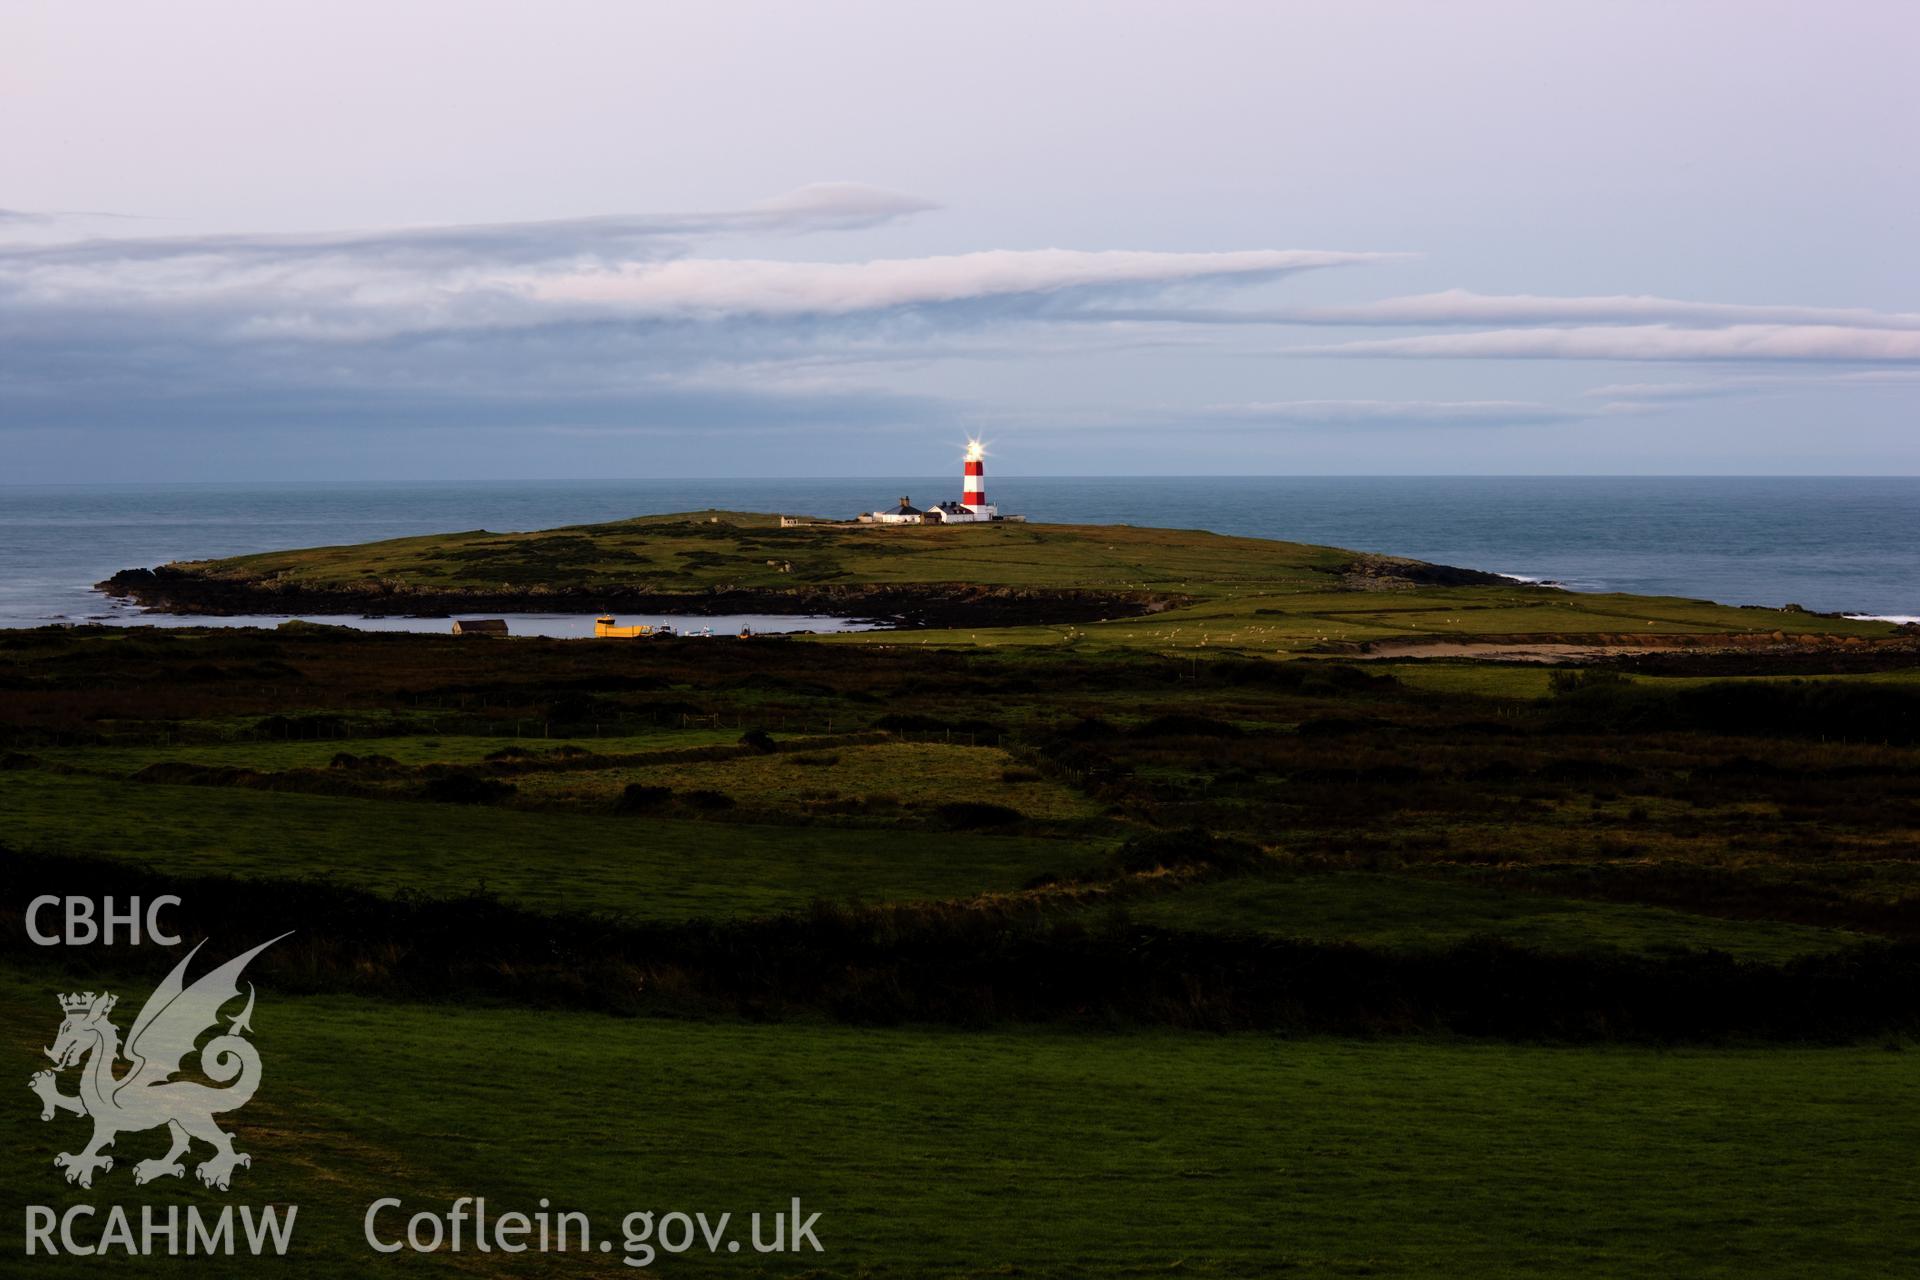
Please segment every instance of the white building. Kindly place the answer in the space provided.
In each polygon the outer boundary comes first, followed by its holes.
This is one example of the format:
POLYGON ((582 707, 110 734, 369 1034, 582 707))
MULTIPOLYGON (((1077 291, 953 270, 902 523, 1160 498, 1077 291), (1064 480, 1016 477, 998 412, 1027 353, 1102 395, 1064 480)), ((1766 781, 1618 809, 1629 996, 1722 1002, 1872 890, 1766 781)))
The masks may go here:
POLYGON ((949 501, 937 504, 923 512, 923 522, 947 524, 990 521, 998 518, 997 508, 983 504, 978 507, 971 507, 959 502, 949 501))
POLYGON ((878 510, 858 517, 862 523, 900 524, 953 524, 1009 520, 1024 521, 1024 516, 1003 516, 997 507, 987 502, 984 487, 984 448, 979 440, 971 440, 968 447, 963 478, 962 500, 941 502, 925 510, 912 507, 907 497, 902 497, 897 508, 878 510))
POLYGON ((911 505, 908 496, 901 496, 897 508, 877 510, 862 518, 863 521, 885 524, 920 524, 925 522, 927 513, 911 505))

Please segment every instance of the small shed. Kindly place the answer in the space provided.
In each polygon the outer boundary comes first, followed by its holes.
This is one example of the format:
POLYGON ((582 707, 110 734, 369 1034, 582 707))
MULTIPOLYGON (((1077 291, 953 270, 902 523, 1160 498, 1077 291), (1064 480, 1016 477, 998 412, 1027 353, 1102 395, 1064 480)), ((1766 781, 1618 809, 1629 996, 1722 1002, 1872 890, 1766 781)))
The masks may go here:
POLYGON ((494 618, 492 619, 478 619, 456 620, 452 623, 452 633, 456 635, 483 635, 504 636, 508 634, 508 626, 504 619, 494 618))

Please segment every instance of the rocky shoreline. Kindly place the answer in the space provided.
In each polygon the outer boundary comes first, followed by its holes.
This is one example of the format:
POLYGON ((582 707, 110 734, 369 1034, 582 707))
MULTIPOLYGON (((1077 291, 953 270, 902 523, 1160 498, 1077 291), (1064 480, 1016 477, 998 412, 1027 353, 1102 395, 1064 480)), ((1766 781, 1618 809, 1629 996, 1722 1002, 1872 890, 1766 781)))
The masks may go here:
MULTIPOLYGON (((1367 591, 1396 590, 1422 586, 1515 586, 1517 581, 1507 575, 1380 554, 1362 554, 1336 571, 1345 589, 1367 591)), ((1556 584, 1529 584, 1556 590, 1556 584)))
POLYGON ((1153 614, 1186 602, 1180 597, 1155 593, 1033 588, 966 584, 811 585, 788 588, 714 588, 692 592, 665 592, 638 587, 571 590, 537 587, 509 591, 429 590, 388 583, 319 588, 204 574, 171 565, 152 569, 126 569, 95 585, 96 590, 152 611, 186 615, 440 616, 477 613, 617 613, 636 615, 716 616, 738 614, 816 614, 887 621, 898 627, 1007 626, 1078 623, 1153 614))

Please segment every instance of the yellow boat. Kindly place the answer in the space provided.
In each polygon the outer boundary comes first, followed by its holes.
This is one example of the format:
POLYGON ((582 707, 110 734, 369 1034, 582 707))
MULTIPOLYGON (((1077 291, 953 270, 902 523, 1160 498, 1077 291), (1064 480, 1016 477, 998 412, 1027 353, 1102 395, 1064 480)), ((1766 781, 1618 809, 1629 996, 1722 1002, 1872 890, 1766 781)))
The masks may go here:
POLYGON ((607 614, 595 618, 595 637, 624 638, 634 638, 651 636, 655 632, 655 628, 649 625, 639 625, 623 626, 617 625, 613 615, 607 614))

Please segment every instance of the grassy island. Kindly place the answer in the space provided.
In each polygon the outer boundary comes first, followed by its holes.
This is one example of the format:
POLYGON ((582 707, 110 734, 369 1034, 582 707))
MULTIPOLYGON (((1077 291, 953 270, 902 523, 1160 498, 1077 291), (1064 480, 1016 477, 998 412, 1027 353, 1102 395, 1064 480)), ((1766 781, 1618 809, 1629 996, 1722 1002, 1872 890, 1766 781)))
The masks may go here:
POLYGON ((707 510, 527 533, 464 532, 355 545, 272 552, 123 572, 100 586, 153 607, 208 613, 615 609, 659 613, 818 612, 889 617, 936 629, 1021 628, 1000 642, 1082 641, 1162 648, 1205 643, 1265 652, 1404 640, 1523 639, 1539 642, 1604 643, 1666 638, 1695 645, 1722 639, 1789 642, 1890 637, 1892 626, 1792 611, 1733 608, 1695 600, 1568 592, 1462 568, 1298 543, 1121 525, 1000 524, 893 527, 817 521, 786 527, 776 515, 707 510))

